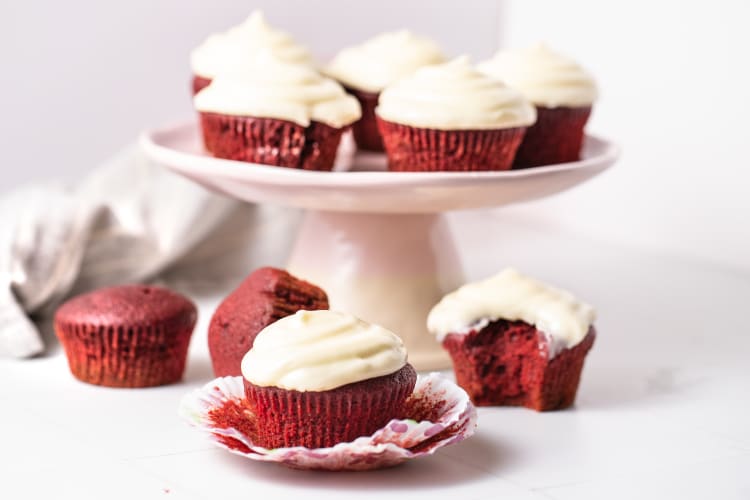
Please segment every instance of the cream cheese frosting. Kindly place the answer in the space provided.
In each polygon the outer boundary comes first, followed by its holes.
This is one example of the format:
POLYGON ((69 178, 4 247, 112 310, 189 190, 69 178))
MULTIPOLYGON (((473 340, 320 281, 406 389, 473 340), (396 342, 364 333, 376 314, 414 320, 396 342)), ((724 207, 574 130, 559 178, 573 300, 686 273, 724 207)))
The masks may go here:
POLYGON ((563 349, 573 347, 583 340, 596 316, 594 308, 588 304, 579 301, 569 292, 550 286, 510 268, 486 280, 465 285, 444 297, 429 313, 427 323, 428 329, 442 342, 449 333, 464 334, 483 328, 491 322, 500 319, 525 322, 534 326, 546 336, 549 343, 549 357, 554 357, 563 349))
POLYGON ((590 106, 597 98, 597 88, 593 77, 581 66, 571 59, 552 50, 544 44, 538 44, 527 48, 500 51, 489 60, 477 65, 480 71, 501 80, 520 91, 537 106, 552 107, 564 106, 571 107, 590 106))
POLYGON ((190 55, 191 70, 194 74, 210 79, 223 72, 252 64, 256 56, 263 51, 270 51, 277 58, 285 61, 313 65, 313 60, 311 54, 306 48, 298 44, 289 34, 275 29, 268 25, 261 10, 256 10, 241 24, 224 32, 211 35, 200 45, 193 50, 190 55))
POLYGON ((210 84, 194 96, 194 106, 199 111, 241 116, 272 118, 290 121, 307 127, 311 121, 321 122, 337 129, 357 121, 361 116, 361 110, 358 101, 344 91, 343 87, 333 80, 323 76, 309 66, 281 61, 267 53, 258 57, 255 65, 242 71, 225 72, 215 77, 210 84))
POLYGON ((406 30, 383 33, 370 39, 359 45, 341 50, 327 66, 324 70, 326 74, 350 87, 376 93, 395 81, 412 73, 420 67, 443 62, 445 58, 437 44, 430 39, 416 35, 406 30))
POLYGON ((327 310, 299 311, 295 314, 281 319, 263 329, 255 339, 252 349, 243 357, 241 368, 244 378, 258 386, 272 386, 288 390, 305 391, 325 391, 356 382, 391 374, 404 367, 407 361, 407 353, 402 341, 396 334, 382 327, 367 323, 349 314, 327 310))
POLYGON ((470 64, 468 58, 464 56, 443 64, 428 66, 419 69, 411 75, 387 87, 380 95, 376 114, 385 120, 415 127, 449 130, 462 129, 498 129, 532 125, 536 118, 535 108, 516 90, 509 88, 501 82, 477 71, 470 64))

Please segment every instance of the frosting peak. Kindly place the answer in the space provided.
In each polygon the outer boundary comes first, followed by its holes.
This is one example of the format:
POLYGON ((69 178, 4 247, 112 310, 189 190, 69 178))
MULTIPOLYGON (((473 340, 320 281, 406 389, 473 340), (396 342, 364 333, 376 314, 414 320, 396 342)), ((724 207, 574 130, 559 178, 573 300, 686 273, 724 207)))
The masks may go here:
POLYGON ((251 67, 223 73, 215 77, 210 84, 194 96, 194 105, 198 111, 243 116, 274 118, 290 121, 307 127, 312 120, 338 128, 349 125, 361 117, 360 105, 355 98, 348 95, 338 83, 321 75, 309 66, 289 63, 275 58, 268 52, 263 52, 251 67))
POLYGON ((520 273, 514 269, 507 269, 486 280, 465 285, 444 297, 428 314, 427 328, 441 341, 450 333, 464 334, 483 328, 491 322, 500 319, 525 322, 534 326, 546 336, 549 342, 549 356, 553 357, 563 349, 573 347, 583 340, 595 318, 595 311, 592 306, 579 301, 569 292, 552 287, 520 273))
POLYGON ((504 82, 520 91, 536 105, 548 107, 566 106, 574 107, 591 105, 597 98, 596 84, 590 74, 576 62, 569 58, 552 50, 542 43, 524 49, 502 50, 490 59, 478 65, 479 70, 504 82))
POLYGON ((242 360, 242 374, 250 382, 259 386, 270 386, 299 391, 321 391, 330 390, 344 385, 394 373, 403 367, 407 361, 406 350, 400 338, 385 328, 367 323, 348 314, 327 310, 299 311, 295 314, 281 319, 262 330, 255 339, 253 347, 242 360))
POLYGON ((534 107, 517 91, 508 87, 501 82, 477 71, 471 66, 467 57, 463 56, 443 64, 422 67, 412 74, 388 87, 381 93, 376 113, 383 119, 416 127, 439 129, 496 129, 527 126, 535 122, 536 116, 534 107))
POLYGON ((395 81, 414 72, 418 67, 444 62, 444 56, 436 43, 429 39, 415 35, 405 29, 400 31, 383 33, 372 38, 359 45, 347 48, 339 52, 325 69, 325 73, 348 86, 371 92, 379 92, 385 87, 395 81))
POLYGON ((275 29, 268 25, 261 10, 254 10, 243 23, 224 32, 214 34, 210 36, 199 46, 192 51, 190 57, 191 67, 194 74, 207 78, 213 78, 221 73, 243 67, 249 64, 253 64, 257 56, 264 51, 270 52, 278 59, 290 62, 312 65, 312 57, 309 51, 294 40, 289 34, 275 29))

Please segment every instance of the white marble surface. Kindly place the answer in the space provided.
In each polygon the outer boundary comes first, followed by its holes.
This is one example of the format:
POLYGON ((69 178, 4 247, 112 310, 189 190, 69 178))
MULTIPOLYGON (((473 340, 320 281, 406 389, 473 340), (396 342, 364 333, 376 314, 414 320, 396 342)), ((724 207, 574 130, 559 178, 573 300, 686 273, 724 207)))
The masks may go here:
POLYGON ((750 498, 750 368, 748 361, 750 338, 746 309, 750 293, 750 277, 698 261, 651 255, 562 233, 543 220, 524 219, 510 209, 493 213, 463 213, 451 217, 469 278, 480 278, 508 264, 568 289, 598 306, 598 340, 588 358, 575 409, 542 415, 521 408, 481 408, 478 432, 470 440, 394 469, 364 473, 328 473, 291 471, 271 464, 254 463, 216 448, 177 418, 176 407, 182 395, 211 378, 206 345, 206 325, 219 297, 200 297, 201 319, 194 335, 185 382, 169 387, 138 390, 119 390, 90 386, 73 380, 59 348, 46 357, 27 361, 0 360, 0 498, 175 498, 202 499, 382 497, 412 499, 577 499, 750 498))

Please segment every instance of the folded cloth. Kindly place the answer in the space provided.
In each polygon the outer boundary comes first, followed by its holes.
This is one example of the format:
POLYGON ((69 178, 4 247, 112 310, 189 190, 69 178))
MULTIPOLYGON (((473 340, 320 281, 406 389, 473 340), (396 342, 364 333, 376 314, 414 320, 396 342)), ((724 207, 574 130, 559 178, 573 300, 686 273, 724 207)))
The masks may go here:
MULTIPOLYGON (((243 255, 242 249, 229 252, 229 247, 248 243, 248 237, 241 241, 223 236, 208 242, 212 235, 234 235, 247 230, 249 222, 255 221, 258 231, 269 230, 269 224, 257 224, 268 218, 261 207, 245 204, 219 196, 150 162, 134 145, 97 170, 73 190, 57 185, 41 185, 22 188, 0 198, 0 356, 27 357, 40 353, 44 348, 42 338, 30 316, 47 316, 65 297, 105 285, 152 280, 172 267, 181 268, 179 261, 195 259, 189 252, 196 250, 202 256, 243 255)), ((276 213, 273 231, 286 224, 285 238, 289 233, 288 225, 294 223, 294 214, 285 213, 280 217, 276 213)))

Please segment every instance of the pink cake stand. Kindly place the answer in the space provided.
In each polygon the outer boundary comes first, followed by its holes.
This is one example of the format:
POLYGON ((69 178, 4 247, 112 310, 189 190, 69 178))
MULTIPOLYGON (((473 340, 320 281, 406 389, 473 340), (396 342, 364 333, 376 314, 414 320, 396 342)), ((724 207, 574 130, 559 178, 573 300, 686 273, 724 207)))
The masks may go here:
POLYGON ((218 159, 208 156, 203 149, 198 124, 191 121, 143 133, 141 143, 146 153, 152 160, 213 190, 244 201, 279 204, 303 208, 307 211, 288 264, 289 271, 327 290, 332 308, 349 312, 397 332, 405 340, 412 365, 421 370, 449 367, 448 359, 425 326, 427 312, 442 296, 464 282, 462 269, 450 231, 442 213, 446 211, 495 207, 541 198, 571 188, 598 174, 614 163, 618 155, 618 148, 606 140, 587 136, 581 161, 516 171, 486 172, 395 173, 385 171, 385 156, 371 153, 355 154, 350 139, 343 142, 334 172, 312 172, 218 159))

